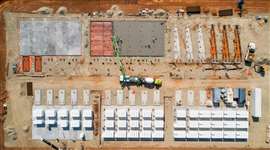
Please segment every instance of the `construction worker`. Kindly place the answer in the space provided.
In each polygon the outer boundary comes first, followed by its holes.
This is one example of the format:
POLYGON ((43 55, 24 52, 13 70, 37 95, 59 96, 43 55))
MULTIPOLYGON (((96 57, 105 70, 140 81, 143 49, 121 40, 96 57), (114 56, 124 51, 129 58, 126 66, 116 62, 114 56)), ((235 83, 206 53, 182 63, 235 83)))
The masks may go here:
POLYGON ((244 1, 245 0, 238 0, 237 5, 238 10, 239 8, 239 15, 241 18, 243 9, 244 1))

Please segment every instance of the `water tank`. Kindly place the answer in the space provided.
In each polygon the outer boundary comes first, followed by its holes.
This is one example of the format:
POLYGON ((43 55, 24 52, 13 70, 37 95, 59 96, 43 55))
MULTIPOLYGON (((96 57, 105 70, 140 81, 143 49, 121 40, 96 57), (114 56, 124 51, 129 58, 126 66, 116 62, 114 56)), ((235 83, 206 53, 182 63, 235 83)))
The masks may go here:
POLYGON ((262 102, 261 88, 256 88, 253 90, 252 97, 252 115, 254 118, 258 118, 261 117, 261 100, 262 102))

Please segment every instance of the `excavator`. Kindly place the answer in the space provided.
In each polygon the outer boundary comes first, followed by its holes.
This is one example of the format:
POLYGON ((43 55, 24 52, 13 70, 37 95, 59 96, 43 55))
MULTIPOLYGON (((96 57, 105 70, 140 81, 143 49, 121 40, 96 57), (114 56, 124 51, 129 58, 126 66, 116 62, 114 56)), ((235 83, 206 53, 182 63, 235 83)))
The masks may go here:
POLYGON ((120 37, 117 36, 113 36, 112 39, 112 43, 114 51, 114 56, 117 63, 119 67, 121 74, 119 78, 120 83, 123 89, 126 86, 134 85, 138 86, 142 86, 143 85, 147 87, 151 86, 155 86, 157 88, 161 87, 162 83, 162 80, 158 79, 156 79, 149 77, 144 77, 132 76, 126 75, 125 68, 121 60, 120 56, 121 50, 119 45, 123 42, 118 38, 120 37))

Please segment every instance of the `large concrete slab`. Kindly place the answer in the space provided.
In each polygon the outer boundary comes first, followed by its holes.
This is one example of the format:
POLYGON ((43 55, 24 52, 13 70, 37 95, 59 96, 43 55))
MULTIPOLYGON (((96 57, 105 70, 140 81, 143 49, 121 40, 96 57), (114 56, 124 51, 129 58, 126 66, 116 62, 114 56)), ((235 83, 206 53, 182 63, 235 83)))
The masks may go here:
POLYGON ((124 56, 164 56, 164 32, 165 22, 163 21, 130 21, 124 20, 126 21, 114 21, 113 25, 113 29, 114 35, 115 35, 119 36, 122 41, 121 50, 121 55, 124 56))
POLYGON ((81 55, 81 25, 79 20, 60 20, 54 21, 46 19, 41 20, 24 20, 19 22, 20 28, 20 55, 81 55))

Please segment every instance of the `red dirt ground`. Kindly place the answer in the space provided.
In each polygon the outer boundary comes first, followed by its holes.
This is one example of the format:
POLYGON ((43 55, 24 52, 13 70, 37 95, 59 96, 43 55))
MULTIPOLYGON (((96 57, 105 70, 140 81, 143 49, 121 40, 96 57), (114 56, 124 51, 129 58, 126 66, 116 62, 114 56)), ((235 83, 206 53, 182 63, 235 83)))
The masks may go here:
MULTIPOLYGON (((170 0, 170 2, 167 0, 72 0, 74 1, 68 0, 0 0, 0 91, 5 91, 5 70, 6 66, 5 61, 6 52, 5 43, 5 27, 3 15, 3 11, 24 12, 30 12, 43 6, 47 6, 51 7, 55 9, 61 6, 66 6, 70 12, 76 13, 89 12, 98 10, 102 11, 106 10, 110 8, 112 4, 117 4, 126 13, 135 13, 141 8, 162 8, 171 12, 175 12, 176 8, 183 8, 187 6, 200 5, 203 9, 207 9, 211 12, 221 9, 231 8, 236 9, 236 0, 174 0, 170 0)), ((244 7, 248 12, 270 12, 270 0, 246 0, 244 7)), ((3 122, 2 115, 3 111, 3 107, 0 108, 0 150, 6 149, 4 147, 3 122)), ((197 148, 177 148, 177 150, 215 150, 218 148, 209 148, 205 149, 197 148)), ((10 150, 25 150, 29 148, 7 148, 10 150)), ((106 148, 106 150, 120 150, 117 148, 106 148)), ((138 150, 143 148, 132 148, 129 150, 138 150)), ((230 147, 225 149, 219 149, 222 150, 232 150, 230 147)), ((42 150, 39 148, 34 148, 30 150, 42 150)), ((176 148, 166 148, 169 150, 176 150, 176 148)), ((0 106, 4 103, 0 100, 0 106)), ((145 148, 149 150, 153 148, 145 148)), ((259 150, 264 150, 262 149, 256 149, 259 150)))

